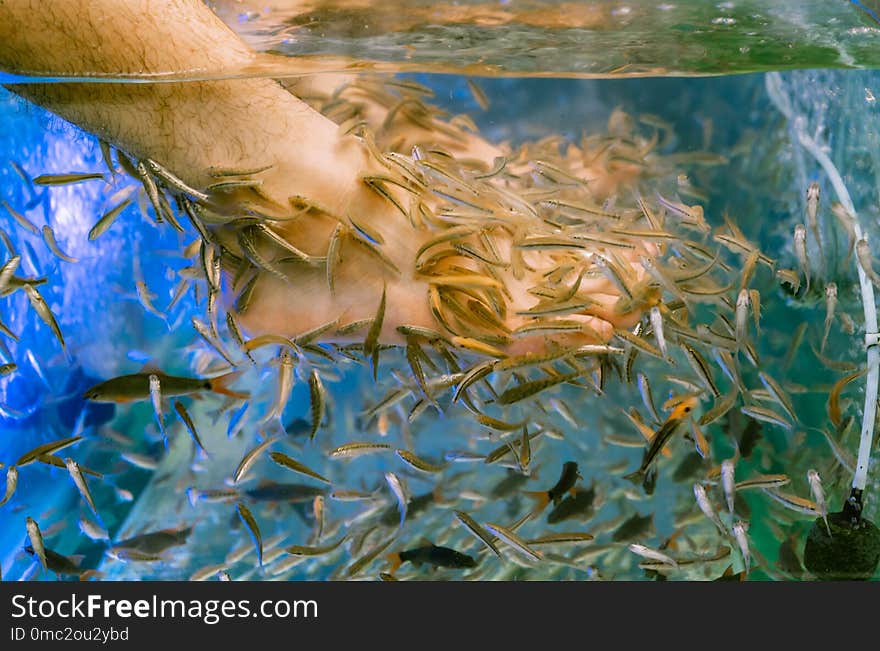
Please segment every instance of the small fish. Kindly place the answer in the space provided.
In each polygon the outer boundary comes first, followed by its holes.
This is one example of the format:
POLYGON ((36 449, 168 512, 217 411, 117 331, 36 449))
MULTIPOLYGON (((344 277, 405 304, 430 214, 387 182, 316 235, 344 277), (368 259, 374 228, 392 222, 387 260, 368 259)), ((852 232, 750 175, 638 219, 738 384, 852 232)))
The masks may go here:
POLYGON ((22 228, 35 235, 39 234, 39 229, 29 220, 23 215, 15 210, 4 200, 0 201, 7 211, 22 228))
POLYGON ((774 489, 764 488, 763 492, 788 509, 816 517, 821 517, 821 513, 817 504, 810 500, 794 495, 788 493, 784 493, 774 489))
POLYGON ((674 568, 678 568, 678 563, 671 557, 664 553, 636 543, 632 543, 627 547, 630 551, 644 558, 651 560, 657 561, 661 563, 669 565, 674 568))
POLYGON ((166 396, 176 396, 187 395, 204 391, 210 391, 235 398, 246 399, 250 395, 246 393, 233 391, 227 387, 241 375, 241 370, 212 378, 203 378, 172 376, 157 372, 146 372, 116 377, 96 385, 85 392, 84 398, 96 402, 106 402, 121 403, 144 400, 151 398, 150 385, 150 375, 157 377, 161 386, 162 394, 166 396))
POLYGON ((18 467, 15 465, 11 465, 6 470, 6 486, 4 498, 0 502, 0 506, 2 506, 10 500, 16 491, 18 480, 18 467))
POLYGON ((50 328, 66 353, 67 350, 66 344, 59 326, 55 318, 45 300, 35 287, 30 284, 25 284, 24 289, 31 305, 38 315, 50 328))
POLYGON ((644 537, 653 527, 653 513, 643 516, 639 513, 635 513, 624 521, 614 532, 611 539, 615 542, 623 542, 644 537))
POLYGON ((736 483, 734 488, 738 491, 757 488, 777 488, 789 483, 790 479, 787 475, 781 474, 775 474, 771 475, 761 475, 745 480, 736 483))
POLYGON ((742 413, 757 420, 774 424, 788 430, 792 430, 792 424, 779 414, 770 409, 754 405, 747 405, 740 408, 742 413))
POLYGON ((240 502, 237 505, 237 512, 241 520, 247 527, 253 540, 257 553, 259 565, 263 566, 263 539, 258 525, 253 515, 247 506, 240 502))
POLYGON ((743 558, 745 570, 745 573, 748 574, 750 570, 750 554, 747 534, 748 528, 748 524, 742 521, 738 521, 733 524, 732 530, 736 541, 743 558))
POLYGON ((345 536, 341 536, 339 540, 324 546, 293 546, 285 548, 285 552, 292 555, 301 556, 322 556, 328 554, 338 548, 343 543, 346 538, 345 536))
POLYGON ((176 399, 173 404, 176 413, 183 422, 193 441, 199 449, 207 455, 207 451, 202 443, 192 420, 184 405, 176 399))
POLYGON ((728 507, 730 513, 733 514, 734 508, 736 486, 735 479, 735 463, 733 459, 728 459, 722 462, 721 469, 721 478, 723 491, 724 491, 728 507))
POLYGON ((578 480, 582 479, 577 463, 573 461, 569 461, 564 463, 559 479, 555 485, 546 491, 526 492, 526 495, 536 500, 537 504, 534 510, 533 515, 540 513, 551 502, 557 507, 567 494, 574 495, 575 486, 578 480))
POLYGON ((856 244, 856 253, 859 264, 867 276, 876 287, 880 288, 880 276, 873 270, 871 253, 866 239, 862 238, 856 244))
POLYGON ((776 402, 780 404, 788 415, 793 421, 797 421, 797 417, 795 413, 793 405, 789 396, 773 378, 763 371, 759 372, 759 378, 761 382, 776 402))
POLYGON ((810 288, 810 267, 807 253, 806 236, 806 230, 803 224, 799 224, 795 226, 794 237, 794 249, 802 272, 805 278, 806 284, 806 292, 808 295, 810 288))
POLYGON ((128 198, 106 212, 95 224, 89 232, 88 237, 89 241, 93 241, 109 229, 121 213, 132 203, 133 199, 128 198))
POLYGON ((737 345, 741 348, 744 347, 748 336, 748 312, 750 304, 749 292, 743 288, 739 293, 736 303, 735 318, 735 329, 737 345))
MULTIPOLYGON (((83 571, 79 566, 83 556, 78 556, 68 557, 58 553, 49 548, 43 548, 43 551, 48 569, 58 575, 65 576, 77 576, 81 581, 93 577, 102 575, 94 570, 87 570, 83 571)), ((23 548, 26 553, 39 556, 39 552, 35 550, 33 546, 28 545, 23 548)))
POLYGON ((820 193, 820 185, 816 182, 812 182, 808 188, 806 194, 806 205, 807 223, 816 241, 819 252, 820 259, 824 268, 825 264, 824 255, 817 218, 820 193))
POLYGON ((699 398, 695 396, 685 396, 672 410, 669 415, 654 435, 645 450, 642 462, 639 469, 623 477, 634 483, 639 483, 644 481, 657 456, 680 426, 699 403, 699 398))
POLYGON ((39 526, 35 520, 28 516, 26 522, 27 533, 33 549, 38 557, 43 568, 48 570, 48 564, 46 556, 46 552, 41 532, 39 526))
POLYGON ((541 561, 544 555, 533 549, 510 529, 495 523, 486 523, 485 528, 509 546, 526 557, 536 561, 541 561))
POLYGON ((440 472, 447 466, 443 465, 438 465, 427 462, 408 450, 402 449, 397 449, 395 452, 401 459, 414 468, 423 472, 430 473, 435 473, 440 472))
POLYGON ((52 454, 77 443, 83 439, 81 435, 49 442, 41 445, 25 453, 16 461, 14 465, 19 467, 27 465, 41 459, 41 457, 52 454))
POLYGON ((398 476, 390 472, 386 472, 384 476, 389 486, 397 501, 398 511, 400 516, 399 521, 399 528, 402 528, 406 518, 409 499, 406 489, 398 476))
POLYGON ((57 242, 53 229, 47 225, 42 226, 42 233, 44 240, 52 253, 62 260, 69 263, 77 263, 78 259, 72 257, 64 253, 60 248, 57 242))
POLYGON ((460 523, 475 537, 497 556, 501 557, 500 552, 495 544, 493 539, 479 523, 478 523, 468 514, 462 511, 456 510, 454 515, 460 523))
POLYGON ((824 353, 824 351, 830 331, 832 323, 834 318, 838 295, 838 289, 836 283, 830 282, 825 286, 826 312, 824 323, 824 330, 819 351, 824 353))
POLYGON ((484 91, 471 79, 467 79, 466 82, 471 93, 474 99, 480 108, 485 111, 489 109, 489 101, 484 91))
POLYGON ((14 255, 0 269, 0 294, 6 289, 19 266, 21 261, 21 255, 14 255))
POLYGON ((276 441, 276 437, 268 437, 244 455, 236 469, 232 477, 233 484, 239 483, 253 465, 256 460, 263 451, 276 441))
POLYGON ((699 483, 695 483, 693 487, 695 498, 700 509, 706 517, 712 521, 722 534, 727 532, 715 508, 709 499, 704 486, 699 483))
POLYGON ((309 439, 313 440, 317 433, 323 420, 326 402, 326 391, 317 370, 312 368, 309 378, 310 406, 312 421, 309 439))
POLYGON ((839 202, 834 202, 831 206, 831 212, 837 219, 839 223, 847 234, 848 238, 848 243, 846 248, 847 254, 843 263, 844 268, 848 266, 850 257, 854 249, 856 240, 855 223, 855 217, 845 208, 839 202))
POLYGON ((293 504, 307 503, 313 500, 316 496, 325 494, 326 488, 311 485, 291 483, 274 482, 263 480, 254 488, 244 491, 244 495, 251 500, 259 502, 285 502, 293 504))
POLYGON ((68 457, 63 460, 71 477, 75 485, 90 508, 95 515, 100 518, 97 511, 94 501, 82 472, 76 461, 68 457))
POLYGON ((280 351, 278 358, 278 373, 277 388, 274 401, 261 422, 265 423, 277 417, 280 418, 289 400, 290 394, 292 390, 294 379, 295 360, 288 350, 285 348, 280 351))
POLYGON ((167 441, 167 435, 165 430, 164 415, 162 407, 162 400, 160 378, 155 374, 150 374, 148 379, 149 383, 149 390, 150 398, 154 413, 157 425, 162 436, 167 441))
POLYGON ((33 179, 33 183, 46 186, 55 186, 79 183, 90 180, 103 180, 105 175, 97 173, 69 173, 65 174, 46 174, 38 176, 33 179))
POLYGON ((294 471, 314 478, 325 483, 330 484, 329 480, 308 467, 285 454, 278 452, 271 452, 270 457, 276 464, 294 471))
POLYGON ((450 548, 430 544, 389 555, 388 559, 391 563, 390 575, 394 573, 402 563, 410 562, 417 566, 427 564, 434 567, 463 568, 472 568, 477 566, 476 559, 450 548))
POLYGON ((807 475, 808 481, 812 495, 825 524, 829 537, 831 537, 831 533, 827 517, 827 508, 821 478, 818 472, 814 469, 809 469, 807 475))
POLYGON ((366 336, 363 346, 364 354, 370 358, 374 381, 377 381, 379 350, 378 342, 384 321, 386 301, 386 289, 383 285, 383 290, 380 302, 375 316, 366 336))
POLYGON ((109 540, 109 534, 105 529, 96 523, 84 517, 81 517, 78 523, 80 531, 92 540, 97 541, 109 540))
POLYGON ((328 452, 328 457, 333 458, 352 458, 375 453, 389 451, 393 449, 389 444, 366 442, 357 441, 341 445, 328 452))
POLYGON ((184 545, 192 532, 193 526, 188 526, 178 529, 165 529, 142 534, 114 543, 112 549, 128 551, 149 556, 158 556, 171 547, 184 545))
POLYGON ((839 429, 843 420, 840 402, 841 393, 847 384, 865 374, 866 369, 860 369, 841 378, 836 382, 829 393, 827 404, 828 415, 835 427, 839 429))
POLYGON ((554 524, 571 519, 578 519, 582 521, 588 520, 594 515, 597 505, 597 499, 595 487, 592 486, 588 488, 576 488, 574 494, 567 497, 558 504, 548 515, 547 520, 548 524, 554 524))

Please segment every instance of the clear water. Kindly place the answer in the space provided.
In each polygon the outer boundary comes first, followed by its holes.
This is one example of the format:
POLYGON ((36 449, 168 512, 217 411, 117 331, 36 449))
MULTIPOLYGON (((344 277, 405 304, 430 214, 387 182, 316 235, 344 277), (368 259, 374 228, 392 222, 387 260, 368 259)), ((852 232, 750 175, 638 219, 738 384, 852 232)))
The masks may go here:
MULTIPOLYGON (((410 515, 390 546, 355 578, 373 579, 387 569, 383 555, 430 541, 478 555, 481 566, 469 573, 402 566, 399 578, 652 579, 625 545, 634 541, 656 549, 677 533, 679 557, 722 551, 719 561, 683 565, 669 579, 707 579, 744 566, 737 547, 696 510, 692 485, 740 448, 737 480, 763 473, 787 473, 792 481, 784 490, 808 499, 807 469, 820 471, 831 510, 838 510, 853 476, 837 462, 819 428, 827 427, 826 396, 843 372, 824 367, 811 350, 821 336, 826 311, 820 288, 834 280, 839 290, 838 313, 850 314, 857 330, 850 336, 835 322, 824 354, 834 359, 863 365, 862 320, 854 262, 844 265, 845 236, 829 209, 835 195, 825 172, 795 140, 794 128, 769 100, 765 74, 695 78, 561 79, 586 73, 605 73, 637 58, 633 51, 606 47, 610 60, 588 64, 570 56, 585 36, 576 29, 553 32, 557 48, 538 71, 497 45, 514 41, 509 31, 485 46, 498 60, 467 50, 473 61, 502 66, 505 76, 540 72, 557 78, 492 77, 479 80, 491 104, 483 111, 460 74, 410 74, 435 92, 433 101, 452 113, 468 113, 489 141, 519 144, 558 134, 574 142, 584 133, 604 132, 616 107, 635 117, 654 114, 672 127, 658 154, 672 156, 706 150, 727 159, 717 165, 679 164, 714 230, 722 228, 726 214, 782 268, 798 269, 791 232, 804 219, 806 187, 815 180, 822 190, 819 220, 827 261, 823 269, 814 243, 810 251, 814 293, 795 298, 760 264, 752 285, 761 293, 760 335, 754 340, 763 367, 790 391, 799 423, 791 430, 750 420, 738 411, 704 428, 712 455, 689 474, 682 464, 693 459, 694 443, 676 436, 651 497, 621 478, 641 460, 642 450, 610 444, 609 436, 639 437, 620 411, 634 407, 648 417, 636 387, 612 378, 603 397, 565 386, 510 414, 540 420, 548 432, 532 444, 531 476, 502 498, 490 493, 512 471, 498 464, 452 463, 439 473, 418 473, 391 453, 341 461, 327 458, 327 451, 350 440, 372 440, 410 449, 435 462, 454 449, 486 454, 500 442, 487 440, 467 410, 457 404, 408 424, 411 397, 378 420, 365 415, 409 370, 401 351, 384 351, 377 384, 366 366, 337 356, 335 363, 318 362, 329 394, 328 416, 315 442, 308 442, 310 403, 307 376, 298 376, 281 420, 286 432, 281 449, 329 479, 334 490, 376 491, 371 502, 326 501, 325 534, 317 541, 311 499, 295 504, 249 501, 265 542, 263 567, 258 566, 250 537, 231 503, 190 502, 187 488, 223 489, 242 456, 262 439, 254 425, 271 400, 275 375, 265 354, 241 382, 255 394, 245 415, 220 411, 215 398, 186 402, 209 455, 198 455, 181 424, 167 408, 168 442, 157 431, 150 403, 95 407, 81 398, 90 384, 155 363, 167 373, 204 373, 210 356, 189 323, 204 314, 204 299, 189 291, 163 319, 145 311, 136 293, 136 265, 161 310, 171 301, 186 260, 180 254, 195 235, 157 227, 132 204, 107 233, 91 243, 86 234, 128 179, 47 188, 30 186, 9 164, 16 161, 28 175, 104 169, 97 140, 5 91, 0 96, 0 186, 3 200, 39 226, 51 224, 61 249, 79 262, 65 263, 0 209, 0 226, 23 257, 19 275, 47 277, 41 291, 58 319, 71 353, 70 361, 20 291, 0 301, 0 318, 20 339, 0 335, 0 363, 15 363, 18 370, 0 379, 0 461, 8 465, 38 444, 75 435, 85 439, 62 453, 105 475, 89 481, 104 525, 113 541, 162 528, 194 526, 189 541, 157 562, 122 562, 105 555, 106 543, 85 537, 76 524, 80 515, 92 516, 64 470, 37 463, 22 467, 16 494, 0 510, 0 565, 5 579, 55 579, 24 552, 26 515, 38 520, 48 546, 63 555, 83 554, 82 567, 98 569, 109 579, 187 579, 203 568, 210 579, 222 568, 235 580, 344 578, 353 561, 389 538, 395 528, 371 525, 365 511, 394 509, 395 500, 382 475, 391 471, 404 478, 412 496, 436 493, 426 510, 410 515), (554 525, 538 517, 518 530, 526 540, 555 532, 590 532, 596 539, 588 543, 541 547, 547 558, 530 564, 506 548, 496 560, 457 524, 454 510, 469 512, 480 522, 513 523, 532 506, 522 492, 548 489, 567 460, 577 460, 585 486, 597 487, 594 513, 554 525), (333 553, 296 562, 271 548, 332 543, 344 533, 350 537, 333 553), (612 537, 633 514, 653 515, 652 526, 624 541, 612 537), (807 338, 784 366, 795 329, 807 322, 807 338), (157 467, 146 470, 124 459, 122 452, 151 456, 157 467), (569 405, 576 426, 554 409, 550 397, 569 405)), ((803 129, 823 144, 840 171, 869 237, 877 235, 879 171, 877 101, 880 77, 874 70, 822 70, 782 72, 782 89, 803 121, 803 129)), ((800 554, 813 518, 783 509, 760 491, 742 492, 736 519, 748 520, 753 579, 806 579, 778 561, 782 542, 800 554)), ((770 67, 838 66, 843 60, 874 64, 859 46, 877 37, 862 14, 818 3, 760 3, 775 27, 833 15, 858 30, 817 58, 795 58, 770 67)), ((298 52, 398 62, 393 50, 404 38, 395 30, 338 31, 328 41, 310 24, 296 31, 298 52)), ((657 405, 678 388, 671 378, 696 379, 684 357, 677 353, 675 367, 642 356, 636 369, 650 377, 657 405)), ((470 27, 422 33, 423 51, 409 61, 451 65, 437 44, 466 41, 470 27)), ((277 15, 248 14, 236 4, 240 29, 252 42, 279 43, 277 15)), ((263 479, 322 485, 279 468, 264 455, 247 475, 246 489, 263 479)), ((629 3, 632 13, 608 12, 637 43, 646 3, 629 3)), ((712 74, 762 69, 759 58, 713 63, 712 74)), ((846 390, 845 413, 860 420, 863 389, 860 379, 846 390)), ((711 13, 737 15, 736 23, 712 23, 717 30, 744 23, 739 11, 754 11, 747 3, 728 3, 711 13)), ((834 38, 813 31, 794 50, 817 52, 834 38)), ((875 471, 866 490, 866 517, 878 520, 875 471)), ((726 524, 731 524, 720 488, 709 488, 726 524)), ((856 425, 841 445, 854 457, 858 446, 856 425)), ((742 367, 748 388, 761 389, 755 368, 742 367)), ((724 251, 734 281, 744 258, 724 251)), ((713 364, 723 393, 731 384, 713 364)), ((688 67, 674 59, 665 71, 688 67)))

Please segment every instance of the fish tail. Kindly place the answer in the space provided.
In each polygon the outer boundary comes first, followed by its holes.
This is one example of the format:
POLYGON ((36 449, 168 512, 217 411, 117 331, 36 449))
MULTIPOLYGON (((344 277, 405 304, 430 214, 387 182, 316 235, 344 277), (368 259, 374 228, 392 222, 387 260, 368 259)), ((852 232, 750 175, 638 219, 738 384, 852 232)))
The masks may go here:
POLYGON ((551 494, 547 491, 528 491, 523 494, 537 502, 533 513, 535 516, 543 511, 551 501, 551 494))
POLYGON ((390 554, 386 556, 386 560, 390 563, 391 567, 389 569, 388 574, 393 575, 399 568, 402 563, 402 560, 399 553, 395 552, 390 554))
POLYGON ((645 475, 645 471, 641 468, 635 471, 624 476, 623 478, 633 483, 634 484, 639 485, 643 483, 645 475))
POLYGON ((249 392, 235 392, 228 387, 241 375, 243 371, 235 371, 218 377, 214 378, 209 381, 211 391, 220 394, 241 399, 246 399, 250 397, 249 392))

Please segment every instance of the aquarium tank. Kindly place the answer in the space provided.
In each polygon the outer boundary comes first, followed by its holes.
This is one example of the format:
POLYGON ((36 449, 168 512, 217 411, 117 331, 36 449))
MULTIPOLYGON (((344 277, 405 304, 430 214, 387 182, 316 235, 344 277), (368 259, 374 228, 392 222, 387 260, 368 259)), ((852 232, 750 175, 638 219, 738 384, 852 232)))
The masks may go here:
MULTIPOLYGON (((119 28, 90 41, 38 37, 57 18, 4 3, 0 14, 0 265, 0 569, 6 581, 223 580, 800 581, 879 578, 877 395, 880 352, 874 291, 880 286, 880 4, 869 0, 581 1, 166 0, 138 34, 119 28), (137 46, 151 29, 158 47, 137 46)), ((110 25, 125 25, 125 13, 105 0, 92 5, 110 25)), ((101 21, 73 12, 67 31, 91 35, 101 21)))

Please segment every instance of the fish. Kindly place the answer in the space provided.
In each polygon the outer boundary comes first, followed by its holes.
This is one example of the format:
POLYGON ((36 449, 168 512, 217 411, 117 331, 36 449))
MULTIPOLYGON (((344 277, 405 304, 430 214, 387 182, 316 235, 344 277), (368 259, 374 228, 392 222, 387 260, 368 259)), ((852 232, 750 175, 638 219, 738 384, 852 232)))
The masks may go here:
POLYGON ((149 386, 149 394, 154 413, 155 419, 160 432, 167 445, 167 435, 165 429, 164 413, 162 407, 161 385, 159 377, 155 374, 150 374, 148 378, 149 386))
POLYGON ((646 478, 648 472, 662 449, 690 414, 699 404, 699 398, 695 396, 686 396, 675 405, 667 418, 654 435, 645 450, 640 467, 635 471, 623 477, 634 483, 642 483, 646 478))
POLYGON ((435 473, 440 472, 447 466, 444 464, 440 465, 430 463, 419 457, 410 451, 403 449, 397 449, 395 451, 399 458, 415 469, 428 473, 435 473))
POLYGON ((742 289, 737 297, 735 315, 735 325, 736 339, 737 343, 740 348, 744 346, 748 336, 748 313, 750 302, 749 293, 746 289, 742 289))
POLYGON ((781 405, 793 422, 798 420, 792 403, 789 396, 775 380, 764 371, 759 371, 759 378, 761 382, 767 390, 770 395, 781 405))
POLYGON ((21 260, 21 255, 14 255, 0 268, 0 294, 4 291, 9 284, 20 264, 21 260))
POLYGON ((200 450, 206 454, 208 453, 201 441, 194 424, 184 405, 177 400, 174 400, 173 406, 178 416, 184 424, 193 441, 200 450))
POLYGON ((309 438, 313 441, 323 421, 326 402, 326 391, 317 370, 312 369, 309 378, 310 407, 312 423, 309 438))
POLYGON ((259 502, 285 502, 294 504, 299 503, 306 503, 312 501, 315 497, 326 493, 326 488, 303 484, 275 482, 263 480, 256 487, 243 491, 243 495, 251 500, 259 502))
POLYGON ((528 544, 517 535, 511 529, 495 523, 486 523, 485 528, 494 535, 515 550, 524 556, 532 560, 541 561, 544 555, 540 552, 531 548, 528 544))
POLYGON ((721 476, 722 486, 726 499, 729 511, 732 515, 734 512, 734 507, 736 487, 735 476, 735 462, 732 458, 722 461, 721 470, 721 476))
POLYGON ((845 386, 854 380, 865 374, 866 369, 860 369, 841 378, 836 382, 829 393, 827 404, 827 409, 829 417, 837 430, 841 427, 842 420, 842 413, 840 405, 840 396, 845 386))
POLYGON ((781 474, 773 474, 769 475, 759 475, 749 479, 735 483, 735 490, 738 491, 757 488, 777 488, 789 483, 790 479, 787 475, 781 474))
POLYGON ((637 543, 632 543, 627 547, 630 551, 646 559, 657 561, 661 563, 669 565, 674 568, 678 569, 678 564, 676 560, 664 553, 637 543))
POLYGON ((705 487, 699 483, 695 483, 693 487, 695 498, 700 509, 707 518, 712 521, 722 534, 726 534, 726 530, 714 506, 709 499, 705 487))
POLYGON ((576 488, 573 494, 568 496, 557 505, 548 513, 547 520, 548 524, 554 524, 572 519, 577 519, 583 521, 588 520, 594 515, 597 505, 597 494, 594 485, 587 488, 576 488))
POLYGON ((407 514, 408 505, 410 500, 406 488, 398 476, 391 472, 386 472, 385 475, 386 482, 389 486, 397 501, 397 505, 399 516, 399 528, 402 528, 407 514))
POLYGON ((377 380, 379 352, 379 338, 384 321, 386 302, 386 289, 383 285, 383 290, 379 305, 376 314, 365 338, 363 346, 364 354, 370 359, 374 381, 377 380))
POLYGON ((42 228, 42 234, 45 242, 54 255, 63 261, 70 263, 77 263, 78 259, 65 254, 60 248, 57 242, 55 234, 52 228, 45 224, 42 228))
POLYGON ((808 481, 811 491, 813 497, 826 527, 829 537, 831 537, 831 532, 827 516, 827 508, 821 478, 818 472, 814 469, 809 469, 807 475, 808 481))
POLYGON ((834 318, 838 295, 838 289, 836 283, 830 282, 825 286, 826 311, 823 334, 819 350, 823 353, 829 336, 832 323, 834 318))
POLYGON ((84 517, 80 517, 78 524, 80 531, 92 540, 99 541, 109 540, 109 534, 102 526, 84 517))
POLYGON ((73 184, 91 180, 104 180, 104 175, 99 173, 68 173, 64 174, 46 174, 38 176, 33 179, 34 184, 47 186, 55 186, 73 184))
POLYGON ((177 529, 171 528, 150 532, 119 541, 112 545, 112 549, 119 551, 123 550, 152 556, 161 554, 171 547, 184 545, 192 532, 193 526, 187 526, 177 529))
POLYGON ((330 459, 352 458, 375 453, 391 451, 394 448, 388 444, 363 441, 356 441, 341 445, 329 451, 327 455, 330 459))
POLYGON ((123 201, 104 213, 100 219, 95 224, 89 232, 88 237, 89 241, 93 241, 108 230, 113 224, 122 212, 134 201, 131 197, 123 201))
POLYGON ((8 502, 12 497, 17 489, 18 477, 18 467, 15 465, 11 465, 6 470, 6 485, 4 498, 0 502, 0 506, 2 506, 8 502))
POLYGON ((757 420, 774 424, 788 430, 792 430, 792 424, 779 414, 770 409, 754 405, 747 405, 741 407, 740 411, 748 416, 757 420))
MULTIPOLYGON (((78 566, 83 557, 79 556, 68 557, 58 553, 49 548, 43 547, 42 552, 44 556, 47 569, 59 575, 66 576, 76 576, 81 580, 85 580, 94 576, 100 576, 100 574, 94 570, 83 570, 78 566)), ((24 546, 24 551, 33 556, 40 556, 39 548, 37 550, 31 545, 24 546)))
POLYGON ((49 442, 41 445, 25 453, 16 461, 14 465, 19 467, 27 465, 36 461, 47 455, 51 455, 61 450, 77 443, 83 439, 82 435, 67 438, 49 442))
POLYGON ((748 574, 750 570, 750 554, 747 534, 748 528, 748 524, 742 521, 738 521, 733 524, 732 529, 733 534, 742 555, 746 574, 748 574))
POLYGON ((230 389, 229 385, 241 375, 241 371, 236 371, 212 378, 173 376, 155 371, 119 376, 95 385, 86 391, 82 396, 87 400, 98 402, 122 403, 145 400, 151 397, 150 386, 150 377, 154 376, 159 380, 163 396, 182 396, 208 391, 243 400, 249 397, 248 392, 238 392, 230 389))
POLYGON ((100 519, 92 496, 82 472, 76 461, 68 457, 63 460, 71 477, 75 485, 94 514, 100 519))
POLYGON ((795 253, 799 263, 801 271, 805 277, 806 287, 805 291, 808 295, 810 288, 810 267, 807 253, 806 234, 806 230, 803 224, 799 224, 795 226, 794 237, 794 245, 795 253))
POLYGON ((497 556, 500 558, 501 554, 494 542, 493 538, 489 535, 487 531, 468 514, 459 510, 454 511, 456 519, 477 539, 497 556))
POLYGON ((635 513, 624 521, 612 534, 612 540, 615 542, 622 542, 644 537, 653 527, 654 514, 650 514, 643 516, 639 513, 635 513))
POLYGON ((788 509, 815 517, 821 517, 822 515, 818 506, 815 502, 795 495, 764 487, 763 492, 788 509))
POLYGON ((255 547, 257 551, 258 563, 262 568, 263 562, 263 539, 258 525, 253 515, 248 507, 244 504, 239 502, 236 507, 239 518, 245 523, 254 542, 255 547))
POLYGON ((232 477, 232 483, 239 483, 247 473, 261 453, 277 440, 278 437, 270 436, 246 453, 237 467, 232 477))
POLYGON ((874 286, 880 288, 880 276, 873 270, 871 253, 866 239, 862 238, 856 244, 856 250, 857 258, 861 267, 866 275, 871 281, 874 286))
POLYGON ((275 463, 281 466, 314 478, 324 483, 331 484, 330 480, 319 474, 310 468, 281 452, 271 452, 270 457, 275 463))
POLYGON ((577 463, 573 461, 568 461, 564 463, 559 479, 555 485, 546 491, 535 491, 525 492, 525 495, 536 500, 536 505, 532 515, 536 515, 544 510, 548 504, 552 502, 554 506, 558 506, 566 494, 574 495, 575 486, 578 480, 582 479, 577 463))
POLYGON ((43 568, 48 570, 48 565, 45 548, 42 535, 38 523, 32 518, 29 515, 26 519, 26 527, 29 539, 34 550, 43 568))
POLYGON ((15 210, 4 200, 0 202, 8 212, 22 228, 35 235, 39 234, 38 228, 22 214, 15 210))
POLYGON ((60 328, 54 316, 45 300, 36 288, 31 284, 25 284, 24 289, 31 305, 40 318, 49 326, 53 333, 60 343, 63 350, 67 353, 67 347, 60 328))
POLYGON ((403 562, 411 562, 417 567, 423 564, 427 564, 433 567, 443 567, 459 569, 476 567, 477 563, 474 558, 451 548, 431 544, 421 546, 395 553, 388 556, 391 567, 389 573, 393 574, 403 562))

